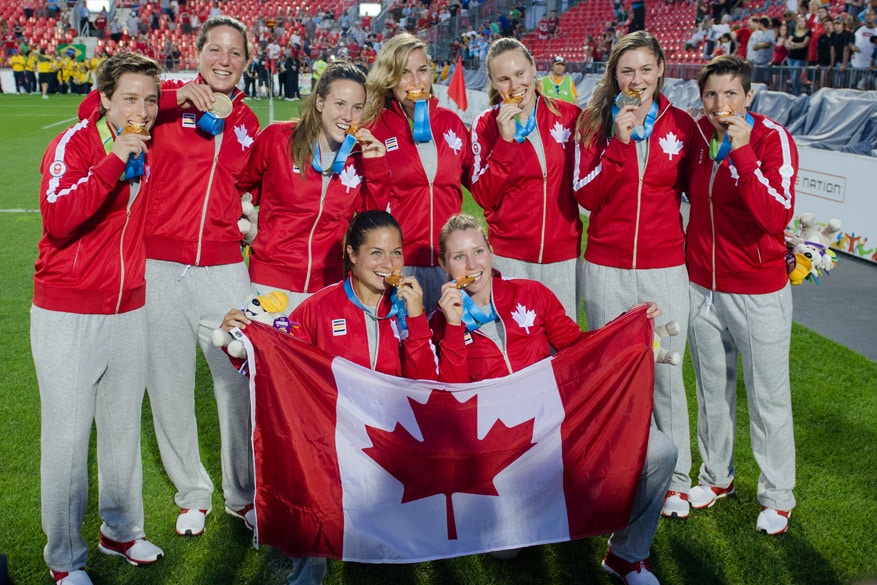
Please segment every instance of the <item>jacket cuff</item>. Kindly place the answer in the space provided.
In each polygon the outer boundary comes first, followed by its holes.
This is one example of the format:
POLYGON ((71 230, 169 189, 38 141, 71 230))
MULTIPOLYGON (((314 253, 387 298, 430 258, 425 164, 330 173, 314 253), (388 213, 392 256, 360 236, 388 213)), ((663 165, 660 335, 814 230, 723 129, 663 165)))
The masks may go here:
POLYGON ((755 171, 758 167, 759 162, 758 157, 750 143, 730 152, 731 159, 740 174, 749 174, 755 171))
POLYGON ((105 158, 95 165, 94 170, 95 174, 101 178, 108 186, 113 186, 118 182, 125 171, 126 163, 113 153, 109 153, 105 158))

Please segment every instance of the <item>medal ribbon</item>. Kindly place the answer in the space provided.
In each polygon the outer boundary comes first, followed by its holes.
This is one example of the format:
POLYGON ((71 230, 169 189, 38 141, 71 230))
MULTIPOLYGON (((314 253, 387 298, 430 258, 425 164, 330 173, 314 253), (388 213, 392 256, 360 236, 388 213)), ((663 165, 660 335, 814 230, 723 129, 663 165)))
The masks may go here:
MULTIPOLYGON (((345 138, 337 152, 330 171, 335 174, 340 174, 343 170, 349 155, 356 143, 356 138, 350 134, 346 134, 345 138)), ((314 149, 314 155, 312 159, 312 166, 314 170, 321 174, 328 174, 322 167, 322 163, 321 152, 319 143, 319 139, 316 139, 314 149)))
MULTIPOLYGON (((633 140, 638 142, 649 138, 653 130, 658 113, 658 106, 656 100, 654 100, 646 116, 644 123, 643 133, 641 136, 635 128, 631 136, 633 140)), ((613 122, 620 110, 618 106, 613 102, 612 109, 613 122)))
POLYGON ((466 327, 467 331, 471 332, 477 330, 483 325, 498 319, 498 315, 492 303, 490 305, 490 313, 486 314, 471 298, 467 293, 461 290, 461 295, 463 303, 462 321, 466 327))
POLYGON ((525 126, 522 126, 516 116, 515 123, 516 128, 515 135, 515 142, 522 143, 526 138, 536 127, 536 109, 535 105, 529 117, 525 126))
MULTIPOLYGON (((145 153, 141 152, 137 158, 133 154, 129 154, 124 173, 119 179, 128 181, 138 178, 144 174, 145 158, 145 153)), ((98 124, 98 130, 107 154, 111 152, 114 141, 109 124, 108 120, 106 125, 102 124, 98 124)), ((115 131, 116 137, 122 133, 122 127, 115 131)))
POLYGON ((350 302, 360 309, 378 320, 389 319, 395 317, 401 331, 407 330, 407 309, 404 304, 404 301, 397 296, 395 286, 390 294, 390 298, 392 305, 390 311, 386 316, 380 317, 374 313, 359 300, 354 291, 352 285, 352 277, 348 277, 344 283, 344 290, 350 302))
MULTIPOLYGON (((218 135, 224 128, 224 118, 217 118, 213 112, 208 110, 202 114, 197 123, 197 126, 202 130, 214 136, 218 135)), ((229 99, 234 100, 236 94, 238 90, 234 88, 229 99)))
POLYGON ((430 126, 429 99, 415 100, 413 136, 416 143, 428 142, 432 140, 432 135, 430 126))
MULTIPOLYGON (((710 143, 709 150, 709 155, 712 160, 722 162, 727 156, 731 149, 731 142, 728 134, 726 131, 720 144, 717 139, 717 132, 714 130, 710 143)), ((754 126, 754 120, 751 115, 747 112, 745 117, 746 121, 750 126, 754 126)))

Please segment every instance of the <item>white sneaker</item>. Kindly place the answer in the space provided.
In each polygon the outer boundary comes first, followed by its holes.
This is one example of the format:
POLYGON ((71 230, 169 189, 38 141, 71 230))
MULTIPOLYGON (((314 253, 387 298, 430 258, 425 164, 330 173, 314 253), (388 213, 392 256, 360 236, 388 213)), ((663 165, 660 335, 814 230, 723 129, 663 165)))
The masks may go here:
POLYGON ((651 571, 651 564, 649 558, 635 562, 626 561, 616 556, 608 550, 602 564, 603 570, 611 575, 619 578, 627 585, 660 585, 659 581, 651 571))
POLYGON ((696 509, 700 509, 712 507, 718 499, 731 495, 735 492, 734 485, 732 481, 729 486, 725 488, 699 484, 690 490, 688 499, 691 507, 696 509))
POLYGON ((125 542, 114 541, 101 533, 98 549, 102 553, 110 555, 121 556, 130 564, 136 566, 142 566, 154 563, 165 555, 163 551, 158 547, 144 538, 141 538, 125 542))
POLYGON ((176 533, 181 536, 196 536, 201 535, 205 529, 206 514, 207 516, 210 510, 182 508, 176 522, 176 533))
POLYGON ((50 574, 56 585, 93 585, 93 583, 84 569, 79 569, 68 572, 55 571, 50 569, 50 574))
POLYGON ((689 517, 690 511, 690 507, 687 494, 670 490, 672 491, 668 491, 661 512, 663 517, 677 519, 685 519, 689 517))
POLYGON ((238 510, 234 510, 227 506, 225 508, 225 512, 244 521, 245 526, 250 530, 253 531, 256 524, 256 513, 253 504, 249 504, 238 510))
POLYGON ((756 527, 757 531, 768 535, 779 535, 785 533, 788 529, 789 519, 792 511, 784 511, 766 507, 763 507, 757 519, 756 527))

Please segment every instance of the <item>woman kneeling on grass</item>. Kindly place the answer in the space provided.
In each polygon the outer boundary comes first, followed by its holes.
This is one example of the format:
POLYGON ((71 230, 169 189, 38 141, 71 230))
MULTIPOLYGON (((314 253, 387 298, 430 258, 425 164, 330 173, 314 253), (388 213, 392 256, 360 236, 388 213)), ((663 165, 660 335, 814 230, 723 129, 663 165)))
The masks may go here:
MULTIPOLYGON (((346 238, 345 263, 348 276, 344 281, 327 287, 308 298, 292 312, 293 335, 330 354, 382 373, 411 378, 436 379, 435 357, 430 344, 430 331, 423 309, 423 291, 413 276, 400 276, 403 267, 402 234, 397 221, 385 211, 368 211, 356 216, 349 227, 346 238), (345 320, 347 334, 339 337, 333 333, 333 321, 345 320)), ((293 560, 293 570, 288 579, 289 585, 320 584, 327 571, 326 558, 309 557, 293 560)), ((224 317, 223 328, 227 331, 235 327, 244 329, 250 322, 241 310, 232 310, 224 317)))
MULTIPOLYGON (((552 349, 559 350, 571 345, 584 335, 577 324, 567 316, 561 303, 547 287, 536 281, 524 279, 503 279, 493 268, 493 253, 482 225, 473 217, 462 214, 451 217, 442 229, 439 240, 441 264, 452 280, 442 287, 438 310, 433 314, 431 323, 439 356, 439 379, 448 382, 467 382, 504 376, 524 368, 549 356, 552 349), (524 305, 535 312, 535 319, 528 328, 505 322, 503 316, 513 313, 517 305, 524 305)), ((602 567, 609 573, 620 577, 627 583, 654 585, 659 583, 649 569, 649 550, 655 535, 664 498, 676 461, 675 444, 652 425, 649 436, 647 452, 628 525, 611 536, 602 567)), ((660 309, 653 303, 648 303, 647 315, 651 320, 660 315, 660 309)))

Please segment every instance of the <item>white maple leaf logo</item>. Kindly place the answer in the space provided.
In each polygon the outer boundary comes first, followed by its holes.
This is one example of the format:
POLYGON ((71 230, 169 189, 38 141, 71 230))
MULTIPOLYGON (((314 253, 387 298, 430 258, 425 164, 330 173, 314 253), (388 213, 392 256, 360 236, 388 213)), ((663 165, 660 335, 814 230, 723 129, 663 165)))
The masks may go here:
POLYGON ((529 310, 524 306, 517 303, 516 310, 510 314, 514 320, 520 327, 524 328, 527 334, 531 333, 528 329, 534 325, 536 314, 534 310, 529 310))
POLYGON ((356 172, 353 165, 347 165, 340 174, 339 177, 341 182, 346 188, 347 194, 351 188, 355 188, 359 186, 362 180, 362 179, 356 172))
POLYGON ((550 131, 551 136, 555 139, 557 143, 561 144, 564 149, 566 143, 569 139, 571 133, 569 129, 564 127, 560 122, 556 122, 550 131))
POLYGON ((459 150, 462 149, 463 145, 462 140, 455 134, 453 130, 449 130, 443 135, 446 141, 450 148, 454 151, 455 155, 459 154, 459 150))
POLYGON ((669 160, 673 161, 673 156, 679 154, 684 145, 682 141, 678 139, 673 132, 669 132, 665 137, 659 139, 659 143, 665 154, 669 155, 669 160))
POLYGON ((240 144, 243 151, 250 146, 251 146, 254 140, 249 135, 245 126, 243 125, 239 125, 234 127, 234 132, 240 144))

